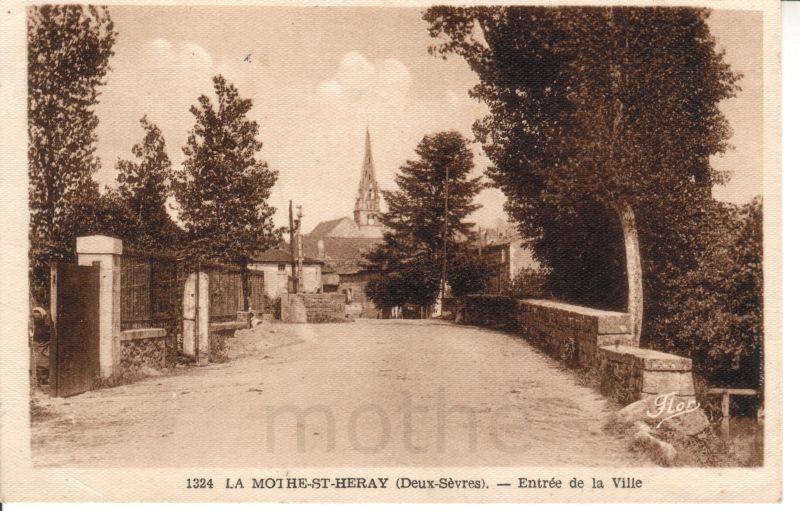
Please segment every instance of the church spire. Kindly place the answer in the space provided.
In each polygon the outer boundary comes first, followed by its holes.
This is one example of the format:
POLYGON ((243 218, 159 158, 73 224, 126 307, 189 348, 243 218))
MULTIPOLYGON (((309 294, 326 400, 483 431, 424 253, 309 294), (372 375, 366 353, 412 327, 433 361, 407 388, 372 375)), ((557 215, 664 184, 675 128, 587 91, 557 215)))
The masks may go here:
POLYGON ((370 130, 366 129, 365 150, 360 179, 358 193, 356 200, 354 211, 354 220, 359 226, 370 225, 376 225, 378 221, 379 207, 379 189, 374 170, 374 165, 371 148, 370 130))

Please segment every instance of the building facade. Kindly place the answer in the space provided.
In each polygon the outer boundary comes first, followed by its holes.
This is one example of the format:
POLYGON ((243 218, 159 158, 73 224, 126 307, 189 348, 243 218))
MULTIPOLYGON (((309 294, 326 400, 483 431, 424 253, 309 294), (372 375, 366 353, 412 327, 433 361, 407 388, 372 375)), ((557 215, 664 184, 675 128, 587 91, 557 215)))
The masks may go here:
POLYGON ((482 261, 490 268, 491 274, 486 291, 491 294, 501 294, 516 277, 524 270, 540 270, 540 262, 536 260, 532 251, 524 246, 525 240, 517 235, 504 239, 498 239, 481 246, 480 252, 482 261))
MULTIPOLYGON (((272 301, 288 291, 291 274, 292 257, 289 250, 281 247, 257 252, 251 256, 248 268, 262 271, 264 275, 264 291, 265 297, 272 301)), ((309 293, 318 293, 323 291, 323 262, 314 258, 304 258, 302 272, 302 292, 309 293)))

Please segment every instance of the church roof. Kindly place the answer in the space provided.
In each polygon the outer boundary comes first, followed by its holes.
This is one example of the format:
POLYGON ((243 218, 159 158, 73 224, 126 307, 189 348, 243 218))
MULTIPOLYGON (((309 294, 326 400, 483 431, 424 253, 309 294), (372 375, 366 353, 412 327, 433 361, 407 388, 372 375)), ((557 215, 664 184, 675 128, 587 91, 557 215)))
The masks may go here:
POLYGON ((362 270, 365 257, 373 248, 381 242, 382 238, 343 238, 329 237, 321 238, 323 242, 324 257, 320 255, 319 250, 318 239, 303 237, 303 252, 310 257, 324 260, 326 264, 334 269, 337 273, 344 274, 357 273, 362 270))
POLYGON ((343 217, 338 219, 321 222, 309 233, 303 237, 305 238, 312 239, 319 239, 327 236, 343 223, 352 222, 355 226, 355 222, 348 217, 343 217))
POLYGON ((359 226, 351 217, 343 217, 338 219, 321 222, 308 234, 303 237, 315 240, 331 238, 367 238, 371 239, 378 238, 382 238, 382 228, 378 225, 367 225, 359 226))

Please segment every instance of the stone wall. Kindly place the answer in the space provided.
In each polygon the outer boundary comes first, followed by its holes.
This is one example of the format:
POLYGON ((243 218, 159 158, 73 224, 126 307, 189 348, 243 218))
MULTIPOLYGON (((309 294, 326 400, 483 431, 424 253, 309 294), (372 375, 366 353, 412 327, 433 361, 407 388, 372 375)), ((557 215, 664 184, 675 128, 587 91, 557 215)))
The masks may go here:
POLYGON ((229 340, 234 337, 236 330, 248 328, 249 324, 245 321, 236 321, 232 322, 227 322, 213 323, 209 324, 209 346, 208 361, 212 363, 220 363, 228 361, 229 344, 229 340))
POLYGON ((144 329, 125 330, 121 332, 120 378, 124 381, 129 381, 160 370, 166 368, 167 350, 167 331, 162 328, 142 328, 144 329))
POLYGON ((695 393, 692 372, 692 363, 690 359, 658 351, 624 346, 605 346, 600 349, 598 355, 598 371, 600 378, 602 392, 616 400, 626 404, 645 398, 674 392, 678 397, 693 397, 695 393))
POLYGON ((347 320, 345 299, 345 295, 341 293, 308 293, 304 294, 284 294, 281 298, 281 317, 285 322, 300 323, 310 323, 343 322, 347 320))
POLYGON ((459 300, 460 304, 456 308, 456 320, 463 323, 511 331, 517 331, 519 327, 517 312, 518 301, 512 298, 498 295, 472 295, 459 300))
POLYGON ((345 321, 345 295, 341 293, 319 293, 315 294, 305 294, 301 295, 305 304, 307 320, 310 323, 341 322, 345 321))
POLYGON ((597 375, 603 393, 623 403, 629 403, 645 397, 670 393, 686 397, 694 396, 691 359, 633 346, 629 315, 625 313, 600 310, 545 300, 519 300, 497 295, 472 295, 459 300, 455 315, 457 322, 488 327, 518 333, 543 350, 569 364, 584 368, 597 375))
POLYGON ((544 300, 519 300, 517 307, 517 320, 520 332, 548 352, 579 366, 590 368, 595 366, 598 349, 602 346, 613 345, 631 346, 632 342, 629 314, 601 310, 544 300))

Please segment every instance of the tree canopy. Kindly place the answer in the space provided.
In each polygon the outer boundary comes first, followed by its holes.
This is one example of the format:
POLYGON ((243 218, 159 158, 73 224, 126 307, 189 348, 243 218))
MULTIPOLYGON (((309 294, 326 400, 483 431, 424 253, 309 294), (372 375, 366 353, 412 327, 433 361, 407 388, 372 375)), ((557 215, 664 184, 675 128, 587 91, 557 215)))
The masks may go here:
POLYGON ((241 265, 246 287, 247 263, 252 252, 266 248, 277 240, 273 219, 275 209, 267 203, 277 178, 277 172, 256 156, 263 144, 257 139, 259 127, 257 122, 246 117, 252 106, 252 101, 241 97, 234 86, 219 75, 213 78, 217 107, 207 95, 201 95, 190 110, 195 117, 195 123, 183 148, 186 157, 174 180, 176 197, 181 209, 178 217, 185 224, 188 240, 187 255, 194 260, 223 260, 241 265))
POLYGON ((397 190, 384 192, 387 212, 381 215, 381 221, 386 228, 383 241, 368 257, 371 265, 383 272, 368 289, 368 295, 378 303, 395 301, 392 305, 412 304, 427 307, 435 301, 440 286, 445 240, 448 246, 448 262, 454 262, 460 246, 473 237, 473 223, 466 220, 467 216, 481 207, 474 202, 474 197, 483 188, 482 177, 469 177, 473 166, 473 155, 464 136, 454 130, 425 136, 416 147, 417 159, 408 161, 400 168, 396 178, 397 190))
POLYGON ((166 204, 169 197, 174 173, 171 162, 166 152, 165 141, 160 129, 144 116, 139 120, 145 134, 141 142, 134 145, 131 150, 134 160, 118 160, 116 167, 118 171, 116 197, 110 197, 109 200, 120 200, 122 207, 128 208, 131 221, 128 227, 130 234, 126 238, 138 248, 152 251, 175 252, 181 232, 168 213, 166 204))
POLYGON ((452 55, 463 57, 480 79, 470 94, 487 104, 490 114, 474 124, 474 132, 493 164, 487 175, 507 196, 506 209, 549 269, 548 290, 560 298, 595 306, 621 308, 634 287, 625 285, 625 275, 637 270, 629 264, 640 243, 644 291, 645 338, 657 343, 668 337, 671 324, 664 299, 681 274, 695 267, 702 248, 702 222, 713 205, 710 189, 727 178, 709 164, 709 156, 725 150, 730 129, 717 104, 735 94, 737 77, 716 47, 707 24, 708 10, 686 8, 646 8, 432 7, 424 15, 431 35, 440 40, 430 51, 445 57, 452 55))
POLYGON ((95 132, 98 120, 93 108, 98 103, 99 89, 105 82, 116 34, 107 9, 93 6, 65 5, 32 6, 28 11, 27 32, 28 46, 28 143, 29 203, 31 219, 29 228, 32 289, 38 300, 46 299, 49 279, 48 265, 51 260, 70 259, 74 244, 74 238, 85 224, 86 216, 99 197, 99 190, 91 175, 100 168, 99 158, 95 155, 97 138, 95 132))

